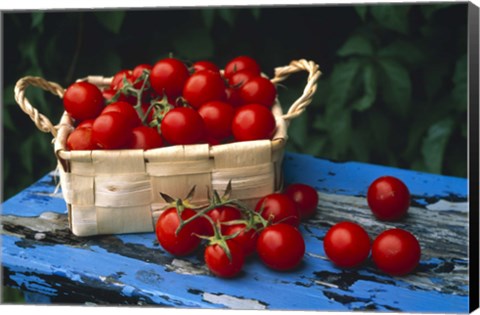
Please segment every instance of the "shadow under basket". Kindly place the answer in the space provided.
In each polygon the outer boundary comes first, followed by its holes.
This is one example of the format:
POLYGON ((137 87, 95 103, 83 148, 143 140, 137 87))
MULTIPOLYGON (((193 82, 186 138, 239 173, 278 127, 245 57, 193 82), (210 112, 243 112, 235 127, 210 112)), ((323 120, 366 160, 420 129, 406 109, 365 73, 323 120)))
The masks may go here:
MULTIPOLYGON (((230 181, 232 186, 231 198, 240 200, 250 206, 254 206, 262 196, 281 190, 283 185, 282 163, 286 144, 289 121, 301 114, 310 103, 315 92, 320 72, 316 63, 303 60, 292 61, 288 66, 276 68, 274 77, 271 81, 275 84, 287 78, 290 74, 306 70, 309 74, 303 94, 290 107, 287 113, 283 114, 278 99, 272 108, 276 121, 276 132, 272 139, 240 142, 211 146, 207 144, 178 145, 147 150, 117 150, 67 151, 66 140, 74 128, 73 119, 64 111, 59 124, 55 125, 30 104, 25 95, 26 88, 31 85, 39 87, 62 98, 65 90, 61 86, 38 77, 24 77, 17 82, 15 89, 15 99, 23 111, 28 114, 41 131, 52 133, 54 140, 54 151, 57 158, 62 192, 67 206, 70 228, 74 235, 79 236, 149 232, 153 232, 159 215, 169 204, 161 197, 160 192, 176 198, 185 198, 195 185, 195 192, 190 203, 202 205, 208 204, 208 194, 215 190, 221 195, 230 181)), ((99 76, 90 76, 78 81, 88 81, 103 89, 109 85, 112 79, 99 76)))

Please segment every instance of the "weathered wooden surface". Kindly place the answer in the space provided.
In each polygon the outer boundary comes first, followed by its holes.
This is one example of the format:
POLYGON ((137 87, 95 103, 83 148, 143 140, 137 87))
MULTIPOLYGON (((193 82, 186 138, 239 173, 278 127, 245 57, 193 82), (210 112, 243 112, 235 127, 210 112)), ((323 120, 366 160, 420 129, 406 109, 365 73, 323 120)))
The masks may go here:
POLYGON ((52 303, 145 304, 179 307, 210 308, 310 310, 362 310, 457 313, 468 312, 468 220, 467 183, 465 179, 439 176, 358 163, 336 163, 295 154, 287 154, 285 161, 285 182, 302 182, 312 185, 319 191, 320 201, 316 217, 301 225, 301 229, 306 241, 306 254, 301 266, 292 272, 275 272, 263 266, 255 257, 248 261, 240 277, 230 280, 219 279, 211 275, 204 265, 201 250, 186 258, 176 258, 164 252, 157 242, 153 233, 79 238, 69 233, 65 206, 60 194, 52 194, 56 183, 53 174, 47 175, 34 185, 3 204, 2 223, 2 263, 5 284, 49 297, 52 303), (370 261, 360 268, 353 270, 342 270, 335 267, 324 256, 322 240, 327 230, 334 224, 344 220, 354 221, 364 226, 372 238, 385 229, 392 227, 401 227, 415 233, 422 247, 422 261, 415 273, 404 277, 390 277, 379 272, 370 261), (369 184, 380 175, 398 176, 407 184, 412 194, 413 204, 406 219, 397 223, 387 223, 374 220, 367 206, 365 195, 369 184))

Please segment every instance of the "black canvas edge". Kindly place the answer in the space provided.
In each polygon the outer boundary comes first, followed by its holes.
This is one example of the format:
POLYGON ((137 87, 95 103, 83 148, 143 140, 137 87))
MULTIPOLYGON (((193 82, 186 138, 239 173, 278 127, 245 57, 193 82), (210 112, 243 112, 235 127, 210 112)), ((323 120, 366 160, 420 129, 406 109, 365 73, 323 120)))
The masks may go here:
POLYGON ((480 228, 479 221, 479 7, 472 3, 468 4, 468 72, 469 121, 469 202, 469 266, 470 288, 469 309, 471 313, 478 308, 480 299, 479 292, 480 281, 479 272, 479 232, 480 228))

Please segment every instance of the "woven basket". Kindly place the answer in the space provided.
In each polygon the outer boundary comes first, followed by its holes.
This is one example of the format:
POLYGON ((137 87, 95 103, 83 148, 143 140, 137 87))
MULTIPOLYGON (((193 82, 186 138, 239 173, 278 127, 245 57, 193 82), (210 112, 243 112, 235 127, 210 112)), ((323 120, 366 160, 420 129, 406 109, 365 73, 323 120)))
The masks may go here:
MULTIPOLYGON (((179 145, 148 150, 114 150, 68 151, 66 147, 66 139, 74 127, 70 116, 64 111, 59 124, 55 125, 30 104, 25 95, 26 88, 30 85, 37 86, 62 98, 65 90, 61 86, 38 77, 25 77, 19 80, 15 87, 15 99, 23 111, 29 115, 39 130, 53 134, 54 140, 54 151, 58 161, 62 192, 67 205, 70 228, 73 234, 80 236, 142 232, 153 232, 158 217, 167 204, 158 193, 162 192, 176 198, 185 197, 194 185, 196 189, 192 203, 207 204, 208 191, 216 190, 222 194, 230 180, 233 188, 231 196, 253 206, 262 196, 281 190, 283 182, 282 163, 289 121, 301 114, 310 103, 315 92, 320 72, 317 65, 312 61, 300 60, 291 62, 288 66, 275 68, 275 76, 271 81, 275 84, 284 80, 291 74, 301 71, 307 71, 309 75, 303 93, 290 107, 287 113, 283 114, 278 99, 272 109, 275 116, 277 129, 272 140, 262 140, 232 143, 213 146, 207 144, 189 145, 179 145)), ((108 86, 112 78, 90 76, 78 81, 87 81, 96 85, 102 89, 108 86)))

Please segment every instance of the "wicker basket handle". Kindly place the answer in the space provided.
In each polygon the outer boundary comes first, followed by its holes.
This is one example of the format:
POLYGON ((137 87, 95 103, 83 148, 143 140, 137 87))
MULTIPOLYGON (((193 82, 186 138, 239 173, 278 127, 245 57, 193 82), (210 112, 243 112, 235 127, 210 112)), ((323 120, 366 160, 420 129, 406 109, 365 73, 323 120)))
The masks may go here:
POLYGON ((39 77, 26 76, 17 81, 14 89, 15 99, 21 109, 27 114, 28 114, 39 130, 46 133, 51 133, 55 138, 57 134, 57 127, 51 123, 51 121, 45 116, 39 112, 36 108, 32 106, 26 97, 25 92, 28 86, 32 85, 38 87, 62 98, 65 90, 58 84, 53 82, 47 81, 43 78, 39 77))
POLYGON ((289 65, 275 68, 275 75, 271 82, 276 83, 280 82, 288 78, 292 74, 301 71, 306 71, 310 74, 307 79, 307 83, 301 96, 292 104, 287 113, 281 116, 283 119, 288 121, 300 115, 311 102, 314 94, 317 88, 317 81, 321 73, 319 66, 312 61, 308 61, 304 59, 292 61, 289 65))

